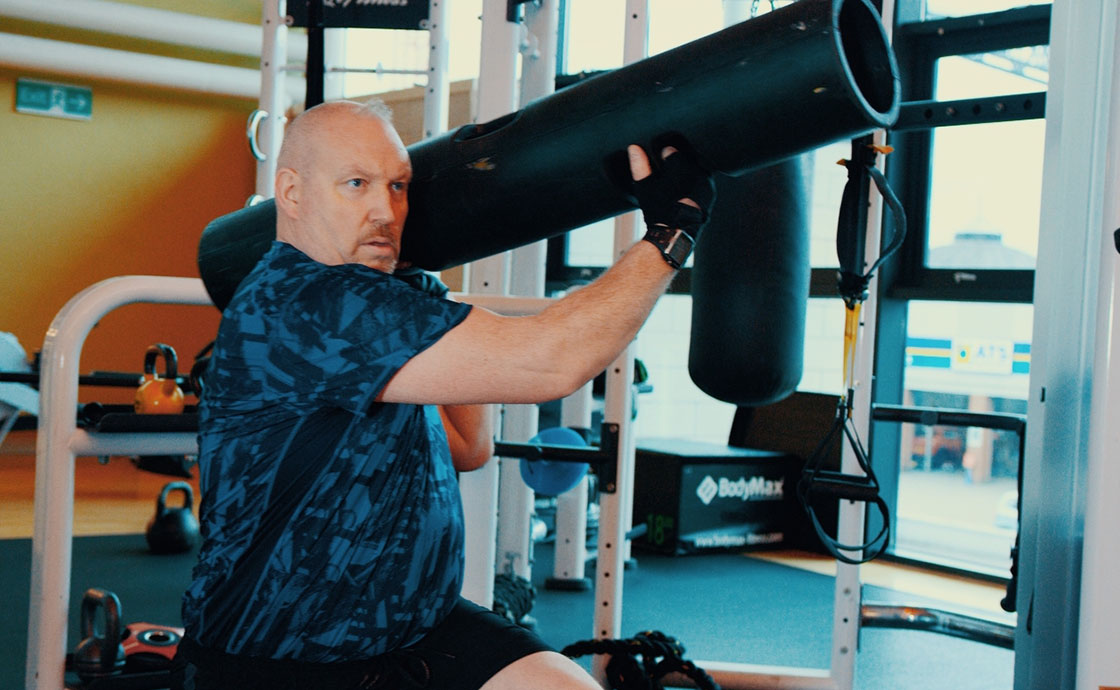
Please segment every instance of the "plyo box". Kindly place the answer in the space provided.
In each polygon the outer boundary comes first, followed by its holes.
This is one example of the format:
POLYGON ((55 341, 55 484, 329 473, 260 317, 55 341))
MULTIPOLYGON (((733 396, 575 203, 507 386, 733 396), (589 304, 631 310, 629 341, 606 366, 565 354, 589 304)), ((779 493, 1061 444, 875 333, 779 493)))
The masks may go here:
POLYGON ((782 544, 790 534, 791 512, 796 503, 795 486, 800 470, 800 460, 794 455, 779 452, 747 449, 682 439, 639 439, 636 457, 633 526, 646 525, 646 532, 634 540, 635 547, 670 554, 681 554, 720 550, 744 550, 782 544))

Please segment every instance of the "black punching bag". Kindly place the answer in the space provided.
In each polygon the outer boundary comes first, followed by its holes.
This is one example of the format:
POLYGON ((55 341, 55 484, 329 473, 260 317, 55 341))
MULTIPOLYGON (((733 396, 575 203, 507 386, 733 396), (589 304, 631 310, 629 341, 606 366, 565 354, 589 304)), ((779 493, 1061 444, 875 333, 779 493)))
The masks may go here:
POLYGON ((810 273, 807 192, 807 156, 798 156, 735 178, 722 176, 716 179, 717 201, 695 247, 691 282, 692 316, 689 362, 690 377, 700 389, 714 398, 739 405, 759 406, 781 400, 795 389, 802 375, 805 325, 810 273))
MULTIPOLYGON (((654 152, 667 143, 690 149, 705 169, 736 176, 841 139, 847 139, 893 124, 898 112, 898 70, 878 14, 867 0, 803 0, 646 59, 572 85, 493 121, 467 126, 409 146, 414 175, 409 191, 410 209, 402 240, 401 259, 427 270, 440 270, 544 239, 633 209, 625 147, 634 142, 654 152)), ((216 305, 221 309, 271 241, 275 230, 275 206, 266 202, 213 221, 202 234, 198 256, 199 273, 216 305)))

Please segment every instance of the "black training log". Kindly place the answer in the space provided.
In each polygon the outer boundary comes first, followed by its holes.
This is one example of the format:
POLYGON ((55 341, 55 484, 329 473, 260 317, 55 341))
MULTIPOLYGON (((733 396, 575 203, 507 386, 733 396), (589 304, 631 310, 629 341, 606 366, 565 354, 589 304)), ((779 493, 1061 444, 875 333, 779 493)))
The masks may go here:
MULTIPOLYGON (((891 125, 898 113, 898 71, 879 17, 867 0, 804 0, 628 66, 583 81, 531 103, 520 110, 487 123, 469 125, 409 147, 414 173, 401 258, 428 270, 439 270, 550 237, 634 208, 625 155, 626 144, 641 143, 651 150, 670 143, 691 148, 705 168, 734 176, 820 146, 891 125)), ((198 258, 200 273, 215 304, 222 309, 274 236, 275 208, 269 201, 214 220, 202 234, 198 258)))

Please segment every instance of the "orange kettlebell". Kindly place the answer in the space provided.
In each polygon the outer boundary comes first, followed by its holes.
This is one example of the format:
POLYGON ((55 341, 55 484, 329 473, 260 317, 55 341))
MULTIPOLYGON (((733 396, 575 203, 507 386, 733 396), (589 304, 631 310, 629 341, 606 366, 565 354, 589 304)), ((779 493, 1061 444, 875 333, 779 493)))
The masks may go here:
POLYGON ((176 382, 177 372, 177 360, 175 350, 169 345, 158 343, 149 347, 145 355, 142 383, 137 390, 134 402, 134 409, 137 414, 180 414, 184 408, 184 394, 176 382), (156 359, 162 355, 165 362, 165 374, 162 379, 155 371, 156 359))

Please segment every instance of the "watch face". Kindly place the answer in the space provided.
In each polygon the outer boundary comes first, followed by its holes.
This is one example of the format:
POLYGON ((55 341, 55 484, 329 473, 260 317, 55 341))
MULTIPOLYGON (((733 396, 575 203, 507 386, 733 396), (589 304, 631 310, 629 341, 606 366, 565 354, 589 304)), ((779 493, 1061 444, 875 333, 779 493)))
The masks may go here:
POLYGON ((664 259, 673 267, 679 269, 687 260, 693 248, 693 239, 683 230, 660 227, 651 227, 643 238, 658 247, 664 259))
POLYGON ((669 246, 663 250, 663 254, 668 262, 675 268, 681 268, 687 260, 693 248, 693 242, 691 237, 682 230, 676 230, 670 240, 669 246))

